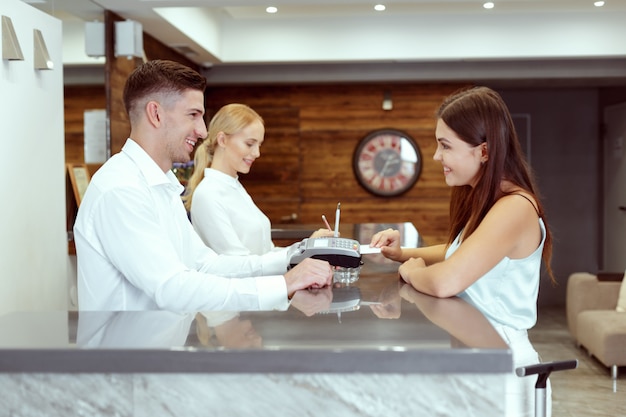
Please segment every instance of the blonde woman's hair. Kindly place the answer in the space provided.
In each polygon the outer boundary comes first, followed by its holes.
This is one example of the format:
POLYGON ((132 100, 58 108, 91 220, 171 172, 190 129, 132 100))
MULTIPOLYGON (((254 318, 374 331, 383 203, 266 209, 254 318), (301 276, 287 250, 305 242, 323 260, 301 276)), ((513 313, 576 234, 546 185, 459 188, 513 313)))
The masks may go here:
POLYGON ((246 104, 232 103, 224 106, 214 115, 209 124, 207 137, 196 150, 194 158, 194 170, 188 181, 186 190, 182 198, 186 209, 190 212, 194 190, 204 177, 204 172, 205 168, 210 167, 217 144, 218 133, 222 132, 227 136, 237 133, 255 121, 259 121, 263 124, 264 122, 260 115, 246 104))

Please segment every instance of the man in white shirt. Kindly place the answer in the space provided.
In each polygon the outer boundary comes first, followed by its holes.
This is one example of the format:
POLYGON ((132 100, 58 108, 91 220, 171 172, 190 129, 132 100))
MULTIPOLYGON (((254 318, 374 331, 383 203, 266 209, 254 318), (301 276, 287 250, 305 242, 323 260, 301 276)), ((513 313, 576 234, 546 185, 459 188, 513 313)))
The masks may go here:
POLYGON ((183 188, 171 171, 174 162, 187 162, 198 140, 205 138, 207 133, 204 117, 204 92, 206 79, 189 68, 173 61, 155 60, 141 65, 129 77, 124 88, 124 101, 131 125, 130 137, 120 152, 108 160, 94 175, 81 202, 74 228, 78 267, 78 309, 113 311, 163 309, 178 311, 224 310, 246 310, 286 308, 289 296, 299 289, 324 287, 332 282, 332 269, 326 261, 310 259, 287 271, 288 254, 278 252, 260 256, 221 256, 206 247, 193 229, 180 198, 183 188))

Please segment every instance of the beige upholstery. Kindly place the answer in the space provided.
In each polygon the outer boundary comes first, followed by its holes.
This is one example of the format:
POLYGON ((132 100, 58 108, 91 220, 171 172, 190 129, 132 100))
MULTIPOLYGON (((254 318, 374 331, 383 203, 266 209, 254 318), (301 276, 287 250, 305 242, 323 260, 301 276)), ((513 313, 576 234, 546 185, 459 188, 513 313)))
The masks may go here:
POLYGON ((594 356, 606 366, 626 366, 626 313, 617 313, 612 310, 589 310, 581 312, 578 316, 578 321, 577 326, 579 343, 586 348, 588 352, 594 356))
POLYGON ((612 375, 615 380, 617 376, 617 367, 626 365, 626 313, 616 311, 618 295, 620 291, 621 281, 599 281, 595 275, 587 273, 575 273, 569 276, 567 285, 566 308, 568 327, 570 332, 578 344, 582 346, 606 366, 612 368, 612 375))
POLYGON ((577 317, 580 312, 588 310, 615 310, 621 283, 617 281, 606 281, 602 282, 598 281, 596 275, 583 272, 570 274, 567 284, 566 305, 568 328, 573 337, 577 340, 577 331, 576 329, 577 317))

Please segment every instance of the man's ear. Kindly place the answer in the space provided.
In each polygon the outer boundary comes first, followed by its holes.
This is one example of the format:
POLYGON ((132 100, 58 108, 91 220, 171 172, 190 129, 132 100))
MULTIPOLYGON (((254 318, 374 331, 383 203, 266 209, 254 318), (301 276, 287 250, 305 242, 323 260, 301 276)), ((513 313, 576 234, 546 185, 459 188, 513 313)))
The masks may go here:
POLYGON ((153 126, 158 127, 161 123, 161 114, 162 108, 157 102, 153 101, 149 101, 146 105, 146 112, 148 120, 153 126))

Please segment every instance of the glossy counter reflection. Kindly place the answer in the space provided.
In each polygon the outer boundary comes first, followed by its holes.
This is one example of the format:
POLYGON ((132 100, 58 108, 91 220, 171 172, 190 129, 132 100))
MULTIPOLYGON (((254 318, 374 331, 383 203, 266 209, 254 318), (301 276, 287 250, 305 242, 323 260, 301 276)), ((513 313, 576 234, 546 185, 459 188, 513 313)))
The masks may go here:
POLYGON ((481 313, 461 299, 436 299, 420 293, 394 279, 378 293, 372 293, 372 289, 365 285, 365 290, 355 286, 340 286, 296 293, 287 312, 215 312, 177 313, 162 311, 136 312, 82 312, 78 317, 76 344, 78 348, 121 348, 226 350, 230 349, 271 351, 284 350, 342 350, 357 349, 388 350, 437 349, 444 350, 470 348, 493 349, 508 349, 481 313))
MULTIPOLYGON (((180 313, 164 311, 122 312, 84 312, 66 314, 66 323, 60 323, 59 314, 39 313, 14 314, 0 319, 2 329, 0 367, 1 372, 313 372, 449 373, 468 372, 486 373, 512 371, 511 355, 506 345, 480 312, 460 298, 438 299, 421 294, 399 280, 394 273, 365 273, 355 284, 297 292, 288 311, 226 312, 194 312, 180 313), (12 338, 5 324, 10 321, 21 334, 26 330, 17 324, 21 320, 33 322, 50 333, 56 325, 61 335, 19 340, 12 338), (65 335, 67 343, 64 347, 58 342, 65 335)), ((379 268, 395 269, 393 265, 379 264, 379 268)), ((364 271, 373 270, 366 260, 364 271)))
MULTIPOLYGON (((428 415, 447 416, 504 416, 504 385, 512 370, 511 353, 484 316, 461 299, 437 299, 418 293, 398 280, 396 264, 379 255, 367 255, 357 283, 296 293, 288 311, 220 312, 17 312, 0 317, 0 408, 8 415, 155 417, 160 416, 315 416, 340 417, 428 415), (407 386, 416 394, 407 396, 407 386)), ((372 233, 371 229, 359 228, 359 232, 372 233)))

